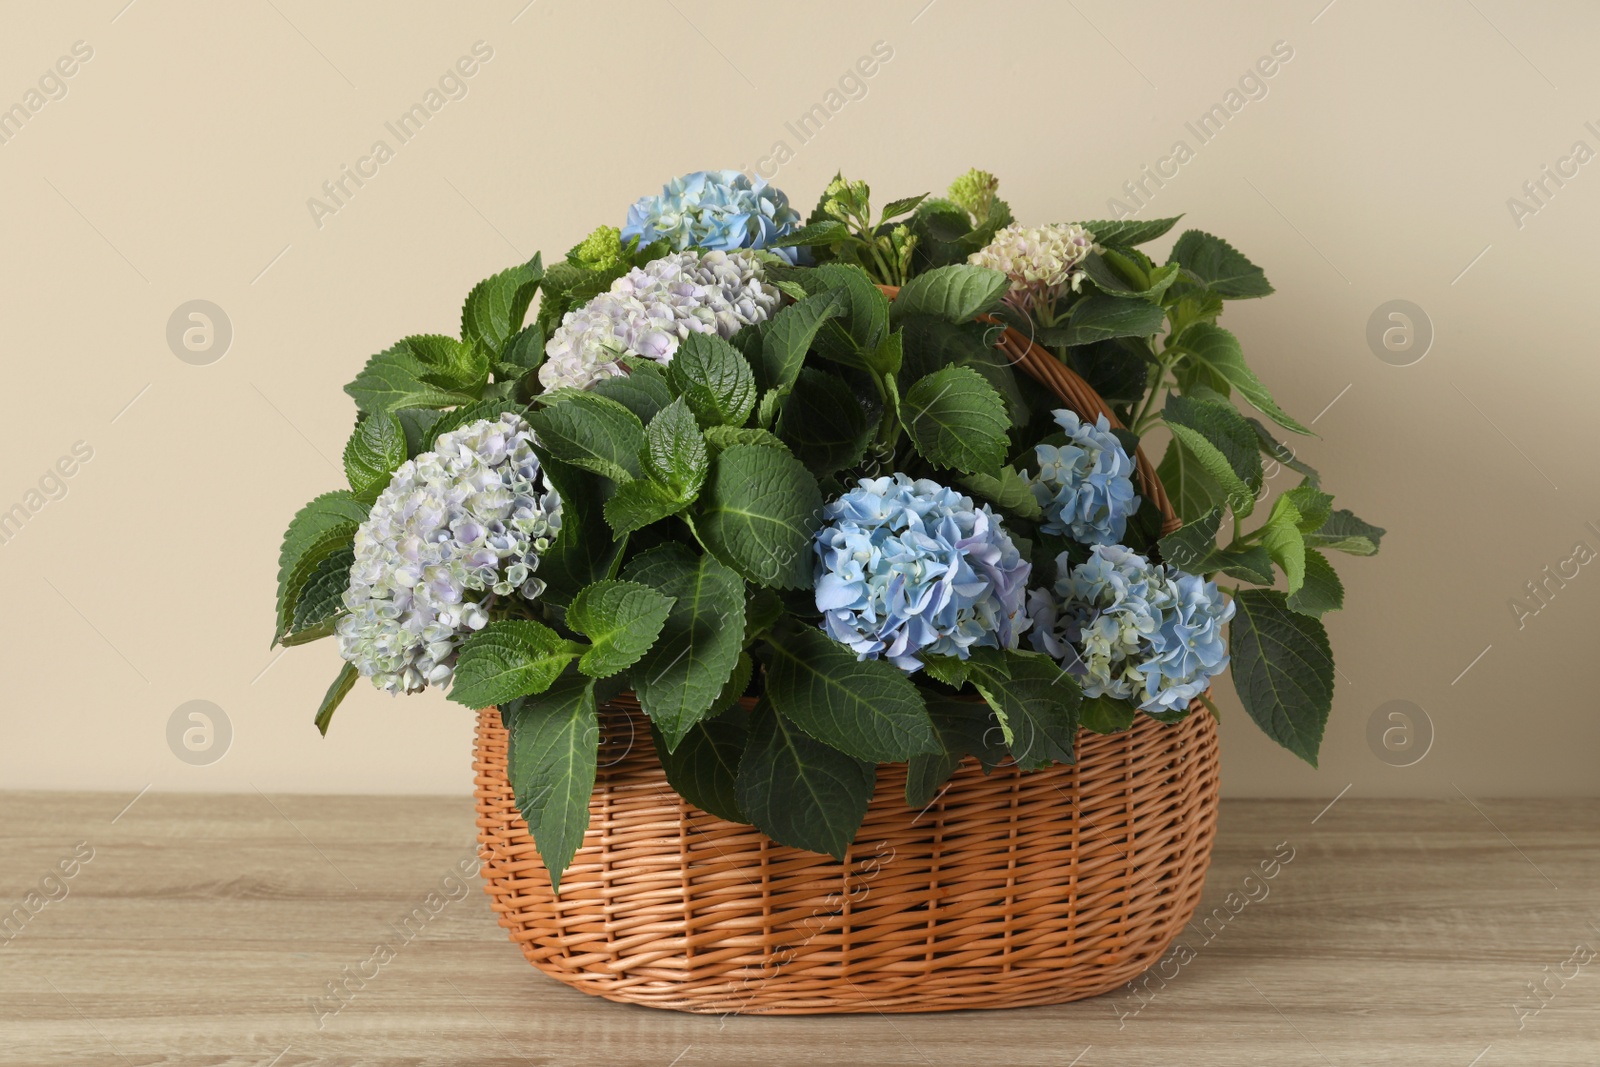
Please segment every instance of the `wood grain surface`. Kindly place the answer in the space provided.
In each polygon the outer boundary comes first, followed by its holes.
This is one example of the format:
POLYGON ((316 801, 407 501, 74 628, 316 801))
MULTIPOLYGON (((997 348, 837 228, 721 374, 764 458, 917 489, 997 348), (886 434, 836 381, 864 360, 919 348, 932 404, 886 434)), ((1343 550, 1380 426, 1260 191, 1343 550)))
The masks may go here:
POLYGON ((1600 800, 1487 800, 1460 793, 1437 800, 1225 801, 1216 856, 1198 917, 1142 987, 1059 1007, 931 1015, 776 1018, 696 1016, 609 1004, 540 976, 505 939, 471 870, 474 834, 471 798, 148 794, 0 793, 0 1064, 187 1065, 580 1065, 688 1067, 699 1065, 1165 1065, 1596 1065, 1600 1056, 1600 800))

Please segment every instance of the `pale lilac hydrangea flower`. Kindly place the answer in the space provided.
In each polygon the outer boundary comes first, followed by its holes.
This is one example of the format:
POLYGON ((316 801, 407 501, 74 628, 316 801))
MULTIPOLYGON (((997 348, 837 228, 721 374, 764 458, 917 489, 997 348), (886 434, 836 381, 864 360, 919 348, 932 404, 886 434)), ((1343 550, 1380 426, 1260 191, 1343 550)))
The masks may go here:
POLYGON ((1090 253, 1100 250, 1092 233, 1078 224, 1051 224, 1034 228, 1012 224, 999 231, 989 245, 969 256, 969 263, 997 270, 1006 275, 1011 282, 1005 300, 1025 314, 1039 306, 1048 304, 1067 289, 1077 293, 1085 276, 1083 263, 1090 253))
POLYGON ((489 621, 488 608, 496 597, 538 598, 546 585, 534 572, 561 525, 561 500, 542 473, 530 426, 517 414, 507 413, 494 420, 482 420, 438 436, 433 449, 401 465, 354 537, 355 558, 337 632, 340 654, 378 687, 398 695, 450 682, 460 642, 489 621))

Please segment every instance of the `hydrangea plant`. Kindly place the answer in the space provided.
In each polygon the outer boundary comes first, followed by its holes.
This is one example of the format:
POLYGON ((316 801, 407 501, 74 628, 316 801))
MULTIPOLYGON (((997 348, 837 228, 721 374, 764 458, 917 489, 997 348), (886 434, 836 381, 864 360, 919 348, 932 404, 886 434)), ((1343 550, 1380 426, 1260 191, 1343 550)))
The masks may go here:
POLYGON ((992 174, 971 170, 940 196, 906 196, 875 211, 867 183, 837 175, 803 224, 783 193, 731 171, 676 178, 547 266, 539 256, 487 278, 468 293, 456 334, 411 334, 372 357, 346 389, 358 412, 343 458, 349 487, 320 495, 294 515, 280 549, 275 643, 335 637, 344 663, 315 716, 320 730, 361 677, 392 694, 431 688, 470 708, 497 707, 510 733, 510 784, 556 885, 587 829, 602 709, 624 688, 635 692, 669 782, 694 807, 757 827, 780 842, 842 857, 865 814, 879 763, 907 763, 906 803, 925 806, 966 755, 1031 770, 1074 760, 1079 729, 1109 732, 1206 713, 1212 681, 1227 669, 1246 713, 1288 749, 1314 763, 1333 694, 1332 658, 1320 617, 1344 601, 1328 552, 1375 553, 1383 531, 1334 506, 1317 473, 1266 424, 1305 435, 1246 364, 1237 338, 1217 324, 1226 301, 1271 293, 1261 269, 1221 239, 1189 229, 1160 263, 1140 248, 1165 238, 1177 219, 1017 224, 992 174), (994 347, 1006 327, 1044 347, 1094 387, 1107 410, 1069 410, 994 347))

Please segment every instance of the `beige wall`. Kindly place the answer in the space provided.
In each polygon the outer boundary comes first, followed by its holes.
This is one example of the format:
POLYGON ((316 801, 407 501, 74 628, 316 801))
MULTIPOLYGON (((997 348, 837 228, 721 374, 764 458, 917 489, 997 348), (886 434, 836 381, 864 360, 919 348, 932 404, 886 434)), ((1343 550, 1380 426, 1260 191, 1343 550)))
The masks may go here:
POLYGON ((889 196, 924 192, 976 163, 997 172, 1019 217, 1042 222, 1102 216, 1124 183, 1194 136, 1187 128, 1281 40, 1294 54, 1140 214, 1187 213, 1187 223, 1224 235, 1266 268, 1279 294, 1232 308, 1225 319, 1282 402, 1321 432, 1302 450, 1348 507, 1391 530, 1381 557, 1341 562, 1351 608, 1330 621, 1342 675, 1319 773, 1267 743, 1224 692, 1226 787, 1232 794, 1471 795, 1593 792, 1600 739, 1594 671, 1600 566, 1586 566, 1520 628, 1508 601, 1582 542, 1600 551, 1600 478, 1593 463, 1595 234, 1600 218, 1600 162, 1585 165, 1536 212, 1514 219, 1506 201, 1581 141, 1600 150, 1600 9, 1581 3, 1432 3, 985 4, 956 0, 810 5, 789 15, 748 4, 319 4, 96 0, 93 4, 11 6, 0 42, 0 105, 18 99, 79 40, 94 54, 0 151, 5 396, 0 508, 19 502, 78 441, 93 454, 0 552, 4 588, 0 787, 459 792, 469 789, 469 715, 436 695, 400 701, 358 688, 323 742, 310 715, 339 662, 331 645, 268 651, 276 543, 287 517, 312 494, 334 487, 353 408, 339 390, 368 355, 407 333, 454 329, 460 298, 474 281, 539 248, 552 257, 669 176, 696 168, 755 164, 780 139, 795 151, 775 181, 805 208, 838 166, 889 196), (1425 360, 1402 368, 1379 361, 1364 339, 1369 315, 1394 298, 1421 305, 1437 333, 1425 360), (1421 763, 1392 768, 1368 747, 1368 717, 1393 699, 1423 707, 1437 734, 1421 763), (180 362, 164 336, 173 309, 197 297, 221 306, 233 325, 231 348, 210 366, 180 362), (181 763, 167 745, 168 717, 191 699, 223 708, 234 735, 225 757, 205 767, 181 763), (407 145, 383 129, 481 40, 494 54, 407 145), (894 55, 809 144, 785 130, 881 39, 894 55), (396 153, 337 213, 314 223, 306 201, 383 138, 396 153))

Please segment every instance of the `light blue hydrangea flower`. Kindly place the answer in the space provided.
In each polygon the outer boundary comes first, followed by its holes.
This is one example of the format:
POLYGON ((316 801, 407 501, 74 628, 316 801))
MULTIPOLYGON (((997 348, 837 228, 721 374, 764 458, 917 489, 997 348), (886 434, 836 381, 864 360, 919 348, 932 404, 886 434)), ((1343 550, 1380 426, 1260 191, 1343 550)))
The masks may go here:
POLYGON ((1102 414, 1093 424, 1084 421, 1073 411, 1062 409, 1051 413, 1069 438, 1062 445, 1038 444, 1035 449, 1039 472, 1028 475, 1034 496, 1045 512, 1041 532, 1069 536, 1085 545, 1116 544, 1123 538, 1128 518, 1137 511, 1141 501, 1134 491, 1131 479, 1135 464, 1111 431, 1106 417, 1102 414))
POLYGON ((1036 588, 1027 595, 1033 629, 1029 639, 1036 650, 1052 656, 1080 680, 1086 696, 1106 695, 1132 701, 1142 710, 1156 715, 1183 711, 1229 663, 1223 629, 1235 613, 1235 604, 1221 595, 1214 584, 1167 565, 1155 564, 1124 546, 1095 546, 1088 561, 1070 568, 1066 552, 1057 558, 1058 577, 1053 590, 1036 588))
POLYGON ((815 599, 827 635, 853 649, 860 659, 886 658, 906 672, 920 669, 922 654, 954 655, 965 660, 971 647, 1014 648, 1029 624, 1024 608, 1030 569, 988 505, 978 508, 970 498, 932 481, 900 474, 864 480, 824 508, 824 524, 813 542, 817 557, 815 599))
MULTIPOLYGON (((621 234, 624 242, 638 236, 641 246, 665 238, 676 252, 693 247, 723 251, 764 248, 796 229, 802 218, 781 191, 736 170, 694 172, 668 181, 660 195, 643 197, 630 208, 621 234)), ((771 250, 795 263, 795 248, 771 250)))
POLYGON ((664 364, 671 361, 681 340, 693 332, 714 332, 726 339, 745 326, 767 320, 777 310, 782 294, 766 280, 760 260, 750 252, 698 252, 691 250, 671 254, 630 271, 582 307, 566 313, 546 345, 546 361, 539 367, 539 380, 547 391, 563 387, 586 388, 600 379, 625 373, 621 359, 627 355, 643 356, 664 364))
POLYGON ((401 465, 354 536, 355 559, 336 632, 341 655, 377 686, 392 693, 413 692, 450 681, 460 641, 489 622, 488 609, 496 598, 516 596, 532 600, 542 593, 545 583, 533 573, 561 524, 561 498, 543 477, 529 424, 509 412, 494 420, 482 420, 438 436, 433 449, 401 465))

